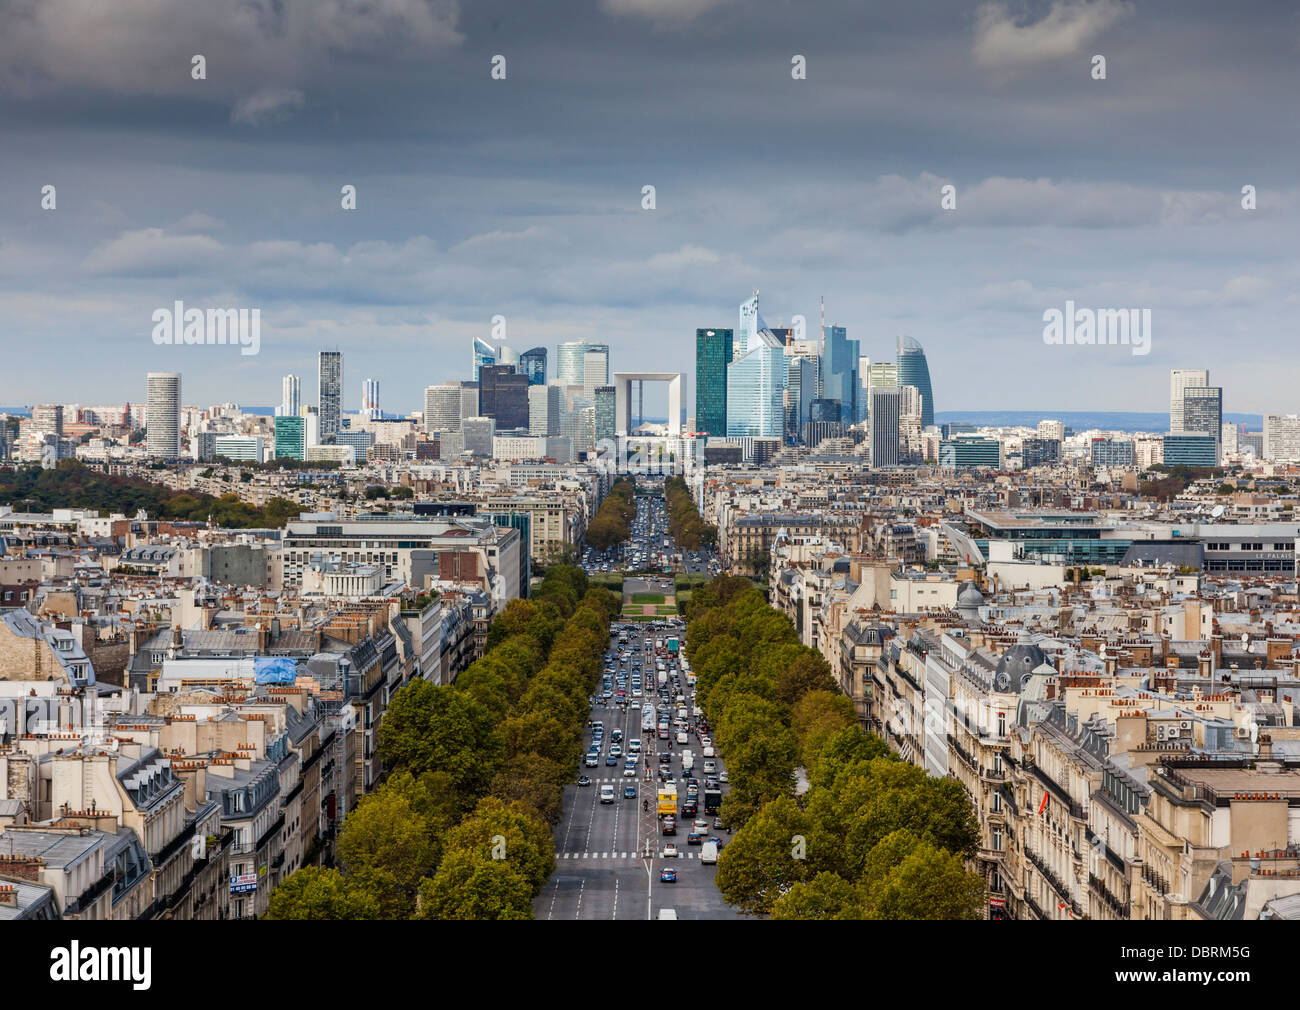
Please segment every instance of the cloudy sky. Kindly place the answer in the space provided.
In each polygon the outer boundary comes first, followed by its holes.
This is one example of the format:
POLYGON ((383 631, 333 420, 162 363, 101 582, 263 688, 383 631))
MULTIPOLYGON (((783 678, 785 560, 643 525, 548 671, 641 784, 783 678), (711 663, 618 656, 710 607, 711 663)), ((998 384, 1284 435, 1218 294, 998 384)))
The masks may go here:
POLYGON ((0 0, 0 404, 141 400, 147 370, 182 371, 186 403, 275 404, 284 372, 302 375, 304 398, 315 401, 315 351, 345 351, 345 407, 356 410, 363 378, 379 378, 385 411, 418 410, 424 385, 470 375, 470 341, 502 314, 515 350, 584 338, 611 343, 615 369, 692 370, 695 327, 736 325, 737 305, 755 287, 770 325, 817 316, 818 297, 873 359, 891 359, 897 334, 919 339, 929 356, 937 409, 1166 410, 1170 367, 1208 367, 1229 411, 1295 411, 1300 215, 1295 99, 1300 81, 1300 15, 1294 5, 1263 0, 1073 0, 984 3, 804 0, 0 0), (223 347, 157 347, 150 338, 152 312, 179 299, 191 307, 261 308, 263 345, 255 357, 223 347), (1046 346, 1043 313, 1069 299, 1082 307, 1151 309, 1153 349, 1046 346), (357 187, 357 209, 341 209, 342 186, 357 187), (956 210, 941 209, 942 186, 955 186, 956 210), (1257 209, 1242 209, 1242 186, 1255 186, 1257 209), (42 187, 55 186, 56 209, 42 210, 42 187), (806 58, 806 80, 792 79, 793 56, 806 58), (645 185, 655 186, 656 209, 641 208, 645 185), (206 80, 191 74, 195 54, 206 58, 206 80), (505 80, 492 79, 494 56, 505 56, 505 80), (1105 80, 1093 79, 1094 55, 1105 56, 1105 80))

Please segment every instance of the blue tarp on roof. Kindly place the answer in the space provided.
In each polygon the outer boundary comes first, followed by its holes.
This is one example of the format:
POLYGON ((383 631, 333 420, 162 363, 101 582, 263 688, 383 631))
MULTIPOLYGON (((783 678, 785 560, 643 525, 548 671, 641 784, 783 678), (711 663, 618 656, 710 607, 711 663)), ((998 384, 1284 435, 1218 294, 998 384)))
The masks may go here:
POLYGON ((296 659, 289 657, 256 657, 254 661, 255 667, 255 683, 260 684, 294 683, 296 675, 296 659))

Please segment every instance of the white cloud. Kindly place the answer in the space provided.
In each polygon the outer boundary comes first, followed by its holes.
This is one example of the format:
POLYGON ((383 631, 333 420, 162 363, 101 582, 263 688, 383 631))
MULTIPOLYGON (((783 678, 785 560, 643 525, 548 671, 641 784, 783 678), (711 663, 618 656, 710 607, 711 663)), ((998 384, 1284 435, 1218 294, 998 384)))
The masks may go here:
POLYGON ((297 89, 270 88, 262 90, 250 96, 238 100, 232 110, 230 119, 232 123, 256 126, 272 124, 286 120, 303 107, 305 99, 302 91, 297 89))
POLYGON ((199 267, 213 264, 223 248, 220 243, 206 235, 169 235, 159 228, 148 228, 125 233, 92 251, 84 260, 83 267, 91 274, 122 276, 174 276, 199 267))
POLYGON ((1131 5, 1117 0, 1056 0, 1042 20, 1022 25, 1004 2, 996 2, 983 4, 976 12, 973 54, 977 66, 1008 69, 1027 66, 1079 54, 1083 47, 1132 10, 1131 5))
POLYGON ((601 0, 601 9, 610 16, 630 16, 648 19, 661 26, 679 26, 688 23, 707 11, 732 2, 732 0, 601 0))

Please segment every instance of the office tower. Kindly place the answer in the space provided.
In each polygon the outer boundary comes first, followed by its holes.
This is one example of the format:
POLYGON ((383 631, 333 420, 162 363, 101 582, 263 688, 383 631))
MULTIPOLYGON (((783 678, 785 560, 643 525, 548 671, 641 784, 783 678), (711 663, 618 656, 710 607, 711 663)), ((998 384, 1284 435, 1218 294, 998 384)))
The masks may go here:
POLYGON ((922 412, 922 398, 919 390, 912 386, 901 386, 900 391, 899 423, 900 451, 900 463, 909 463, 920 462, 924 455, 922 412))
MULTIPOLYGON (((577 341, 560 343, 557 348, 556 371, 556 378, 561 385, 571 385, 584 386, 586 378, 586 368, 585 355, 589 352, 603 352, 608 364, 609 348, 608 344, 596 344, 577 341)), ((608 384, 608 375, 601 384, 608 384)))
POLYGON ((348 446, 354 450, 354 458, 359 464, 367 461, 370 448, 375 445, 376 440, 374 432, 363 430, 341 430, 336 437, 336 444, 340 446, 348 446))
POLYGON ((300 381, 299 377, 293 374, 283 376, 282 383, 282 394, 281 403, 276 411, 276 416, 298 416, 301 412, 301 404, 300 381))
POLYGON ((1190 434, 1213 434, 1217 440, 1221 437, 1222 415, 1222 387, 1190 386, 1183 389, 1183 424, 1181 433, 1190 434))
POLYGON ((1218 439, 1216 435, 1193 433, 1171 433, 1163 436, 1163 463, 1168 466, 1179 466, 1214 467, 1218 462, 1218 439))
POLYGON ((309 449, 321 444, 320 431, 320 415, 318 407, 308 406, 303 409, 303 416, 305 424, 305 447, 309 449))
POLYGON ((535 347, 521 354, 519 360, 519 370, 528 377, 530 385, 546 385, 546 366, 547 352, 545 347, 535 347))
POLYGON ((496 424, 493 418, 485 416, 462 418, 461 431, 464 441, 464 450, 485 457, 490 457, 492 453, 492 440, 496 432, 496 424))
POLYGON ((820 343, 816 341, 804 340, 792 340, 783 349, 783 353, 788 357, 806 357, 812 362, 814 388, 812 399, 824 397, 821 364, 822 366, 820 343))
POLYGON ((596 421, 594 404, 581 407, 577 417, 576 434, 571 442, 575 453, 589 453, 595 450, 595 427, 596 421))
POLYGON ((480 415, 479 404, 479 383, 461 380, 459 384, 461 393, 460 419, 480 415))
POLYGON ((483 367, 497 364, 499 346, 481 338, 475 337, 472 343, 473 364, 471 373, 475 382, 479 381, 480 372, 483 367))
POLYGON ((379 381, 375 379, 366 379, 363 383, 361 409, 361 416, 368 420, 379 420, 383 416, 380 409, 379 386, 379 381))
POLYGON ((564 396, 562 388, 555 385, 529 385, 528 391, 529 434, 536 436, 558 436, 561 432, 561 423, 564 406, 564 396))
POLYGON ((841 420, 846 426, 856 423, 859 418, 860 391, 857 371, 859 355, 859 341, 847 339, 846 328, 840 326, 823 327, 826 350, 823 364, 824 386, 824 399, 838 399, 841 405, 841 420))
POLYGON ((1221 423, 1220 430, 1220 437, 1221 449, 1223 454, 1236 454, 1239 450, 1238 436, 1239 430, 1238 425, 1231 423, 1221 423))
POLYGON ((1001 444, 997 439, 987 438, 976 435, 961 434, 953 438, 941 441, 939 449, 939 467, 956 470, 969 469, 999 469, 1001 465, 1001 444))
POLYGON ((1240 451, 1244 454, 1248 453, 1253 455, 1256 459, 1264 458, 1264 431, 1250 432, 1243 431, 1239 436, 1240 451))
POLYGON ((479 416, 494 418, 497 430, 509 430, 529 427, 528 378, 509 364, 497 364, 482 367, 480 371, 479 416))
POLYGON ((868 372, 865 383, 867 388, 900 386, 898 367, 895 362, 877 362, 868 366, 868 372))
MULTIPOLYGON (((461 421, 462 395, 461 382, 447 382, 426 387, 424 397, 423 423, 425 432, 452 431, 459 430, 461 421)), ((471 415, 477 414, 477 402, 471 415)))
POLYGON ((1105 437, 1093 438, 1091 445, 1091 461, 1093 466, 1102 467, 1126 467, 1133 466, 1135 461, 1135 450, 1134 443, 1130 440, 1116 439, 1105 437))
POLYGON ((1022 445, 1022 468, 1027 469, 1039 466, 1056 464, 1061 460, 1062 440, 1044 437, 1031 437, 1023 440, 1022 445))
POLYGON ((595 388, 594 417, 594 437, 597 442, 604 440, 614 440, 616 435, 616 387, 607 385, 595 388))
POLYGON ((215 440, 214 455, 220 457, 234 461, 259 463, 263 462, 263 442, 260 436, 220 435, 215 440))
POLYGON ((1062 422, 1055 420, 1041 420, 1037 426, 1037 434, 1040 439, 1053 440, 1059 443, 1064 441, 1065 435, 1065 427, 1062 422))
POLYGON ((281 414, 274 419, 275 438, 274 447, 274 458, 289 458, 304 461, 307 447, 306 434, 306 418, 302 416, 281 414))
POLYGON ((181 456, 181 424, 180 417, 181 395, 181 373, 149 372, 147 376, 147 388, 145 418, 146 432, 146 452, 149 456, 172 459, 181 456))
POLYGON ((342 420, 343 358, 341 351, 319 351, 318 375, 319 435, 322 444, 331 444, 341 427, 342 420))
POLYGON ((594 391, 597 387, 609 385, 610 381, 609 368, 609 354, 607 348, 590 350, 583 355, 583 377, 582 382, 585 398, 594 401, 594 391))
POLYGON ((695 426, 697 431, 720 438, 726 434, 727 412, 727 367, 733 360, 733 332, 728 328, 702 329, 696 329, 696 399, 695 426))
POLYGON ((749 353, 727 366, 727 437, 751 436, 781 439, 783 432, 783 415, 785 372, 784 357, 780 346, 767 346, 759 342, 749 353))
POLYGON ((804 424, 808 421, 812 403, 815 398, 815 376, 814 359, 803 356, 785 357, 786 373, 784 400, 785 422, 785 434, 788 439, 797 440, 804 424))
POLYGON ((874 469, 899 466, 899 446, 901 403, 902 396, 899 387, 882 387, 872 387, 869 408, 871 467, 874 469))
POLYGON ((1170 432, 1176 434, 1182 433, 1185 416, 1183 402, 1185 390, 1189 387, 1208 387, 1208 369, 1172 369, 1170 375, 1170 432))
POLYGON ((934 407, 931 380, 926 357, 922 346, 915 340, 909 337, 899 336, 897 344, 897 359, 896 363, 897 381, 900 386, 912 385, 917 388, 922 399, 922 428, 934 425, 934 407))
MULTIPOLYGON (((1291 461, 1300 460, 1300 418, 1293 414, 1289 415, 1266 414, 1263 418, 1263 429, 1262 436, 1259 440, 1256 455, 1272 461, 1291 461)), ((1255 449, 1258 433, 1246 433, 1241 437, 1244 444, 1255 449)))

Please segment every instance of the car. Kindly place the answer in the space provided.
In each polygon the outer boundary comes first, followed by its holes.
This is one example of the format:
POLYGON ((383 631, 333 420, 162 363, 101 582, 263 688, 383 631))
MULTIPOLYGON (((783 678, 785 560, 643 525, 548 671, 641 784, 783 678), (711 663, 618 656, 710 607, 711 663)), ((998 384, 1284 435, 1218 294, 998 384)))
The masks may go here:
POLYGON ((577 783, 579 787, 587 787, 591 785, 592 780, 586 775, 584 774, 579 776, 577 783))
POLYGON ((622 773, 623 777, 635 777, 637 772, 635 759, 630 759, 625 761, 623 771, 622 773))
POLYGON ((585 767, 596 767, 600 764, 597 755, 590 753, 588 753, 584 761, 585 767))
POLYGON ((634 799, 638 796, 637 787, 633 784, 626 784, 623 793, 624 798, 630 798, 634 799))
POLYGON ((667 752, 661 752, 658 756, 658 763, 662 765, 670 764, 673 756, 667 752))
POLYGON ((713 823, 713 829, 716 831, 730 831, 730 829, 720 817, 715 817, 713 823))
POLYGON ((612 753, 606 755, 605 762, 606 766, 617 766, 619 758, 612 753))
POLYGON ((613 803, 616 799, 614 787, 609 784, 605 784, 600 787, 599 795, 600 803, 604 804, 609 803, 613 803))
POLYGON ((688 743, 689 739, 687 733, 683 730, 679 730, 676 737, 677 743, 684 745, 688 743))
POLYGON ((633 754, 638 753, 641 749, 641 739, 631 739, 628 744, 628 751, 633 754))
POLYGON ((666 784, 675 782, 674 776, 670 768, 664 768, 660 770, 660 778, 662 782, 666 784))
POLYGON ((688 800, 681 806, 681 812, 683 817, 694 817, 698 812, 698 804, 693 800, 688 800))
POLYGON ((711 774, 716 772, 716 763, 712 760, 705 760, 703 767, 705 774, 711 774))
POLYGON ((661 882, 670 883, 675 883, 677 879, 677 873, 675 869, 668 867, 666 867, 661 870, 660 877, 661 882))
MULTIPOLYGON (((610 748, 610 754, 615 757, 622 757, 623 753, 622 747, 616 743, 610 748)), ((615 737, 616 741, 617 737, 615 737)))
POLYGON ((678 855, 678 851, 675 845, 670 843, 665 846, 663 853, 663 858, 676 858, 678 855))
POLYGON ((697 831, 691 831, 687 837, 687 841, 688 845, 700 845, 703 841, 701 834, 697 831))
POLYGON ((676 817, 668 816, 661 821, 661 833, 665 835, 676 835, 676 817))
POLYGON ((728 774, 725 770, 720 772, 718 778, 720 783, 726 783, 729 781, 728 774))
POLYGON ((693 824, 693 829, 703 835, 707 835, 709 833, 709 829, 707 820, 701 818, 695 820, 693 824))

